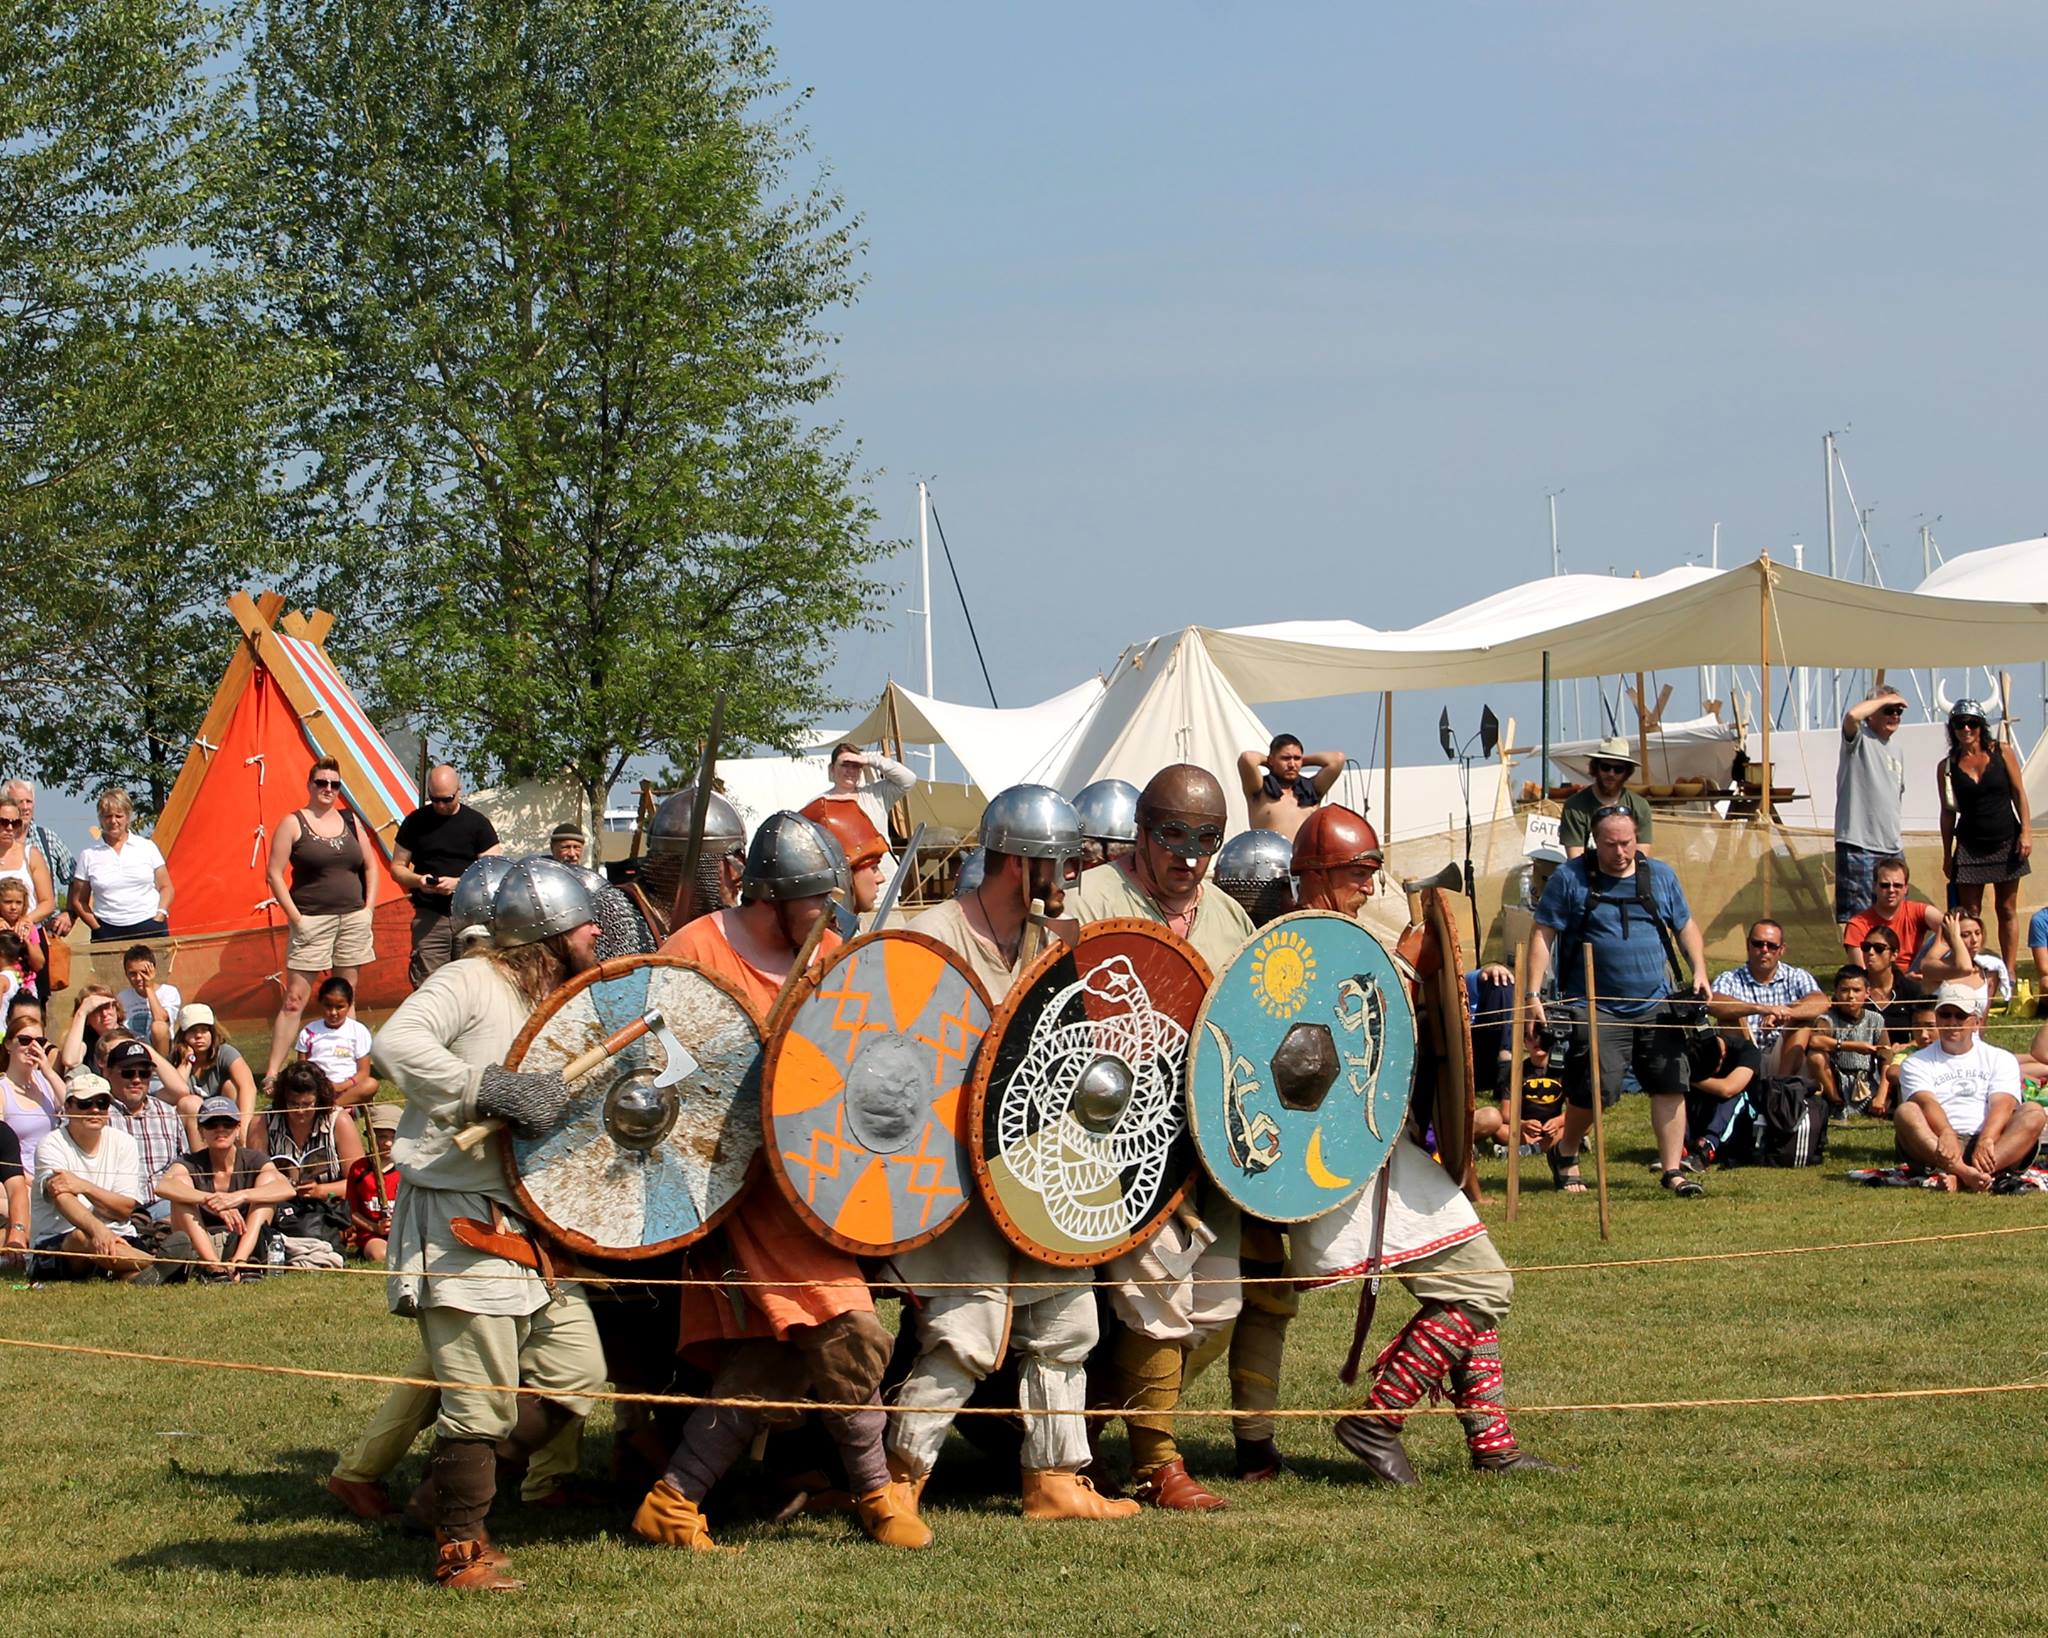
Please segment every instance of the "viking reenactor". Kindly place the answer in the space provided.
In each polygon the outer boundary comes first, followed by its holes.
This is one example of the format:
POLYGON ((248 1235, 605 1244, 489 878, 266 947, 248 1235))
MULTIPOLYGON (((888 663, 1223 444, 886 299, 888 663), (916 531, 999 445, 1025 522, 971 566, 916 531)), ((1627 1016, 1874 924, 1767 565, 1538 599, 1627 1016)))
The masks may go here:
POLYGON ((697 802, 697 788, 692 784, 662 800, 649 818, 646 845, 630 894, 655 943, 681 929, 676 917, 679 909, 687 920, 736 903, 747 840, 746 825, 732 804, 715 790, 709 794, 690 895, 680 893, 697 802))
MULTIPOLYGON (((1277 1478, 1285 1465, 1276 1441, 1272 1410, 1277 1407, 1280 1366, 1287 1327, 1298 1311, 1298 1293, 1285 1277, 1287 1258, 1283 1228, 1248 1214, 1241 1226, 1240 1271, 1246 1278, 1242 1309, 1226 1334, 1216 1333, 1188 1360, 1189 1380, 1226 1348, 1233 1409, 1246 1413, 1234 1420, 1234 1475, 1241 1481, 1264 1481, 1277 1478)), ((1210 878, 1244 908, 1256 928, 1294 910, 1293 843, 1273 830, 1247 830, 1230 839, 1216 855, 1210 878)))
POLYGON ((885 862, 891 859, 886 840, 858 803, 820 797, 799 811, 827 830, 838 842, 846 858, 851 880, 851 909, 861 916, 873 910, 886 883, 885 862))
POLYGON ((1078 793, 1074 803, 1083 836, 1083 864, 1086 869, 1129 854, 1136 843, 1136 811, 1139 793, 1136 787, 1121 779, 1107 778, 1091 782, 1078 793))
MULTIPOLYGON (((998 1231, 986 1207, 976 1200, 935 1241, 893 1256, 892 1265, 916 1300, 917 1355, 896 1402, 928 1413, 893 1417, 888 1437, 889 1469, 913 1499, 920 1496, 955 1417, 985 1378, 1014 1350, 1021 1403, 1029 1409, 1020 1460, 1023 1513, 1028 1519, 1104 1519, 1134 1516, 1137 1503, 1101 1496, 1081 1471, 1091 1459, 1084 1418, 1074 1414, 1087 1406, 1085 1362, 1099 1340, 1092 1270, 1040 1262, 1013 1248, 998 1231)), ((985 872, 971 892, 922 913, 909 926, 961 956, 994 1001, 1001 1002, 1032 959, 1037 928, 1029 920, 1034 903, 1047 918, 1061 915, 1065 891, 1080 879, 1081 837, 1073 806, 1048 786, 1021 785, 1002 792, 985 808, 980 827, 985 872)))
MULTIPOLYGON (((1145 1245, 1104 1265, 1115 1323, 1102 1351, 1108 1367, 1091 1386, 1098 1405, 1123 1407, 1139 1499, 1172 1510, 1214 1510, 1227 1504, 1188 1475, 1172 1431, 1188 1352, 1235 1318, 1240 1302, 1238 1212, 1219 1197, 1196 1213, 1176 1213, 1145 1245)), ((1156 773, 1138 797, 1134 819, 1136 845, 1130 853, 1084 875, 1067 906, 1084 924, 1111 918, 1137 918, 1162 924, 1211 966, 1219 969, 1255 930, 1239 903, 1204 879, 1221 844, 1228 813, 1223 788, 1213 773, 1181 763, 1156 773)))
MULTIPOLYGON (((692 1248, 685 1264, 694 1276, 735 1281, 728 1288, 685 1287, 680 1339, 685 1355, 721 1349, 710 1397, 876 1405, 874 1410, 819 1412, 846 1468, 859 1521, 872 1540, 913 1549, 932 1540, 902 1491, 893 1491, 883 1448, 885 1413, 879 1409, 879 1384, 892 1346, 857 1261, 813 1234, 770 1179, 757 1176, 716 1235, 692 1248)), ((733 985, 762 1022, 769 1019, 792 971, 810 951, 827 958, 840 941, 824 922, 846 884, 844 855, 827 831, 793 812, 777 812, 762 822, 748 850, 738 904, 698 919, 669 939, 662 949, 733 985)), ((703 1501, 763 1429, 792 1424, 791 1414, 709 1404, 693 1411, 662 1478, 650 1489, 632 1521, 636 1534, 659 1543, 698 1550, 714 1548, 702 1511, 703 1501)))
POLYGON ((445 1587, 498 1590, 516 1588, 486 1531, 500 1442, 531 1454, 585 1415, 606 1373, 595 1324, 581 1288, 535 1277, 544 1261, 510 1191, 494 1143, 463 1150, 455 1136, 476 1121, 496 1117, 517 1133, 536 1135, 551 1128, 569 1095, 559 1072, 515 1073, 500 1067, 528 1015, 561 981, 596 964, 599 930, 589 892, 571 871, 549 859, 533 859, 512 866, 495 895, 489 953, 441 966, 401 1005, 377 1036, 377 1065, 407 1096, 393 1154, 404 1178, 391 1223, 389 1301, 394 1312, 417 1317, 433 1376, 444 1383, 522 1384, 547 1390, 544 1397, 449 1385, 440 1392, 428 1503, 436 1534, 435 1577, 445 1587))
MULTIPOLYGON (((1399 1413, 1447 1390, 1465 1430, 1472 1466, 1483 1473, 1557 1470, 1517 1447, 1505 1411, 1498 1327, 1509 1312, 1513 1278, 1456 1179, 1422 1147, 1421 1133, 1412 1117, 1390 1149, 1383 1182, 1360 1192, 1350 1204, 1296 1227, 1292 1237, 1294 1272, 1318 1284, 1398 1267, 1421 1308, 1374 1361, 1366 1407, 1399 1413)), ((1330 803, 1309 816, 1295 836, 1293 859, 1301 908, 1357 917, 1369 898, 1382 860, 1378 836, 1362 815, 1330 803)), ((1336 1436, 1379 1484, 1406 1485, 1418 1482, 1401 1442, 1402 1415, 1342 1417, 1335 1425, 1336 1436)))

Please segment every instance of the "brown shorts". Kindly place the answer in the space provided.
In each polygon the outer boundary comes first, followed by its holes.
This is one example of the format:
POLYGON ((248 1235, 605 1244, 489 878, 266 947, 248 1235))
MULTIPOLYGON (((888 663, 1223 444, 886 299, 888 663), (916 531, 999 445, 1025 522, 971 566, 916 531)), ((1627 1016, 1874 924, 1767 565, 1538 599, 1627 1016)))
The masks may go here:
POLYGON ((286 961, 288 970, 304 973, 322 973, 338 967, 363 967, 374 959, 373 930, 374 910, 367 906, 349 913, 302 915, 298 925, 291 930, 286 961))

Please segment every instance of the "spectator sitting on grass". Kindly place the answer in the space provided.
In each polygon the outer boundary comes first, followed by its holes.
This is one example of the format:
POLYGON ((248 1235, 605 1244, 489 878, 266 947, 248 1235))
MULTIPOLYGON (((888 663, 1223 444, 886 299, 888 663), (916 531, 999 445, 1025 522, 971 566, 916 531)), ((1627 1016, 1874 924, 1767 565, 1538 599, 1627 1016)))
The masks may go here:
POLYGON ((64 1040, 56 1051, 56 1067, 60 1074, 69 1074, 73 1069, 91 1065, 100 1037, 109 1031, 125 1028, 120 1006, 111 990, 99 983, 89 983, 79 992, 64 1040))
POLYGON ((64 1130, 48 1133, 38 1147, 32 1199, 32 1254, 28 1268, 31 1281, 82 1279, 97 1271, 130 1283, 159 1284, 163 1271, 136 1242, 137 1231, 131 1219, 148 1194, 137 1144, 127 1133, 109 1129, 112 1093, 106 1080, 83 1070, 66 1081, 64 1130))
POLYGON ((165 1245, 164 1256, 171 1260, 194 1260, 207 1266, 199 1270, 201 1278, 240 1281, 245 1268, 256 1263, 276 1207, 293 1197, 293 1189, 263 1152, 240 1143, 241 1113, 232 1100, 216 1096, 202 1103, 198 1120, 203 1148, 174 1161, 157 1183, 158 1194, 171 1202, 170 1220, 175 1231, 165 1245))
POLYGON ((146 1042, 118 1028, 101 1036, 90 1067, 111 1082, 117 1074, 132 1074, 139 1070, 146 1079, 148 1093, 173 1108, 193 1146, 197 1145, 196 1119, 201 1100, 193 1094, 181 1072, 146 1042))
POLYGON ((369 1262, 383 1262, 388 1247, 389 1227, 400 1183, 400 1173, 392 1158, 400 1110, 396 1104, 376 1104, 370 1109, 370 1123, 377 1150, 376 1159, 360 1155, 349 1167, 346 1183, 350 1222, 345 1244, 369 1262))
POLYGON ((243 1054, 223 1038, 211 1007, 195 1001, 182 1007, 175 1056, 193 1094, 201 1097, 230 1096, 243 1111, 245 1140, 251 1134, 256 1102, 256 1080, 243 1054))
POLYGON ((322 1016, 302 1028, 297 1041, 299 1060, 319 1068, 331 1085, 334 1104, 346 1108, 372 1100, 379 1087, 371 1062, 372 1040, 369 1030, 351 1015, 354 997, 353 986, 344 979, 333 975, 323 982, 317 993, 322 1016))
POLYGON ((2008 998, 2012 989, 2010 973, 2002 959, 1985 951, 1985 930, 1980 917, 1966 910, 1952 911, 1944 920, 1944 941, 1952 953, 1943 961, 1929 960, 1922 969, 1923 982, 1958 981, 1983 990, 1980 1012, 1988 1012, 1990 1005, 2008 998))
POLYGON ((1908 972, 1919 973, 1925 961, 1948 955, 1941 938, 1942 914, 1933 904, 1909 898, 1910 870, 1902 855, 1880 861, 1875 870, 1874 896, 1870 904, 1847 922, 1843 929, 1843 941, 1850 964, 1867 965, 1862 952, 1863 941, 1873 929, 1881 926, 1890 929, 1899 951, 1899 965, 1908 972))
POLYGON ((4 1039, 0 1039, 0 1122, 8 1125, 20 1143, 24 1168, 33 1179, 38 1145, 47 1134, 62 1129, 64 1097, 61 1081, 53 1069, 40 1014, 30 1007, 17 1007, 9 1013, 4 1039))
MULTIPOLYGON (((144 1191, 139 1198, 142 1212, 158 1223, 168 1224, 170 1204, 155 1193, 154 1183, 168 1167, 197 1143, 188 1137, 187 1124, 169 1101, 151 1094, 153 1073, 148 1052, 141 1042, 121 1034, 109 1048, 106 1076, 114 1098, 110 1129, 127 1134, 137 1143, 144 1191)), ((197 1100, 190 1100, 196 1116, 197 1100)), ((196 1122, 188 1129, 196 1134, 196 1122)))
POLYGON ((1826 1010, 1828 998, 1808 971, 1782 960, 1786 934, 1779 923, 1765 918, 1748 928, 1746 963, 1715 976, 1707 1009, 1721 1023, 1750 1018, 1750 1037, 1762 1055, 1763 1065, 1770 1073, 1789 1073, 1804 1052, 1805 1029, 1826 1010))
POLYGON ((1756 1118, 1754 1098, 1767 1056, 1753 1038, 1745 1015, 1725 1019, 1720 1028, 1697 1034, 1685 1044, 1690 1077, 1686 1100, 1686 1170, 1698 1171, 1717 1164, 1734 1165, 1753 1156, 1756 1118))
POLYGON ((1913 1053, 1901 1067, 1902 1099, 1894 1119, 1899 1158, 1943 1180, 1943 1188, 1979 1193, 2014 1189, 2038 1153, 2048 1108, 2023 1101, 2020 1063, 2014 1054, 1983 1039, 1974 989, 1949 981, 1935 995, 1936 1042, 1913 1053))
POLYGON ((0 1268, 12 1269, 24 1267, 30 1243, 32 1189, 22 1163, 20 1141, 10 1126, 0 1121, 0 1203, 4 1203, 4 1228, 0 1228, 0 1268))
POLYGON ((1880 925, 1872 928, 1859 944, 1866 984, 1866 1001, 1883 1014, 1888 1032, 1894 1040, 1902 1039, 1908 1031, 1914 1005, 1926 999, 1927 993, 1918 980, 1900 970, 1900 948, 1897 936, 1889 927, 1880 925))
POLYGON ((1901 1086, 1902 1066, 1916 1052, 1935 1043, 1937 1036, 1934 1001, 1930 997, 1908 1004, 1907 1025, 1903 1030, 1889 1030, 1890 1058, 1885 1073, 1889 1108, 1894 1116, 1902 1100, 1901 1086))
POLYGON ((122 960, 126 987, 116 996, 127 1030, 151 1044, 158 1052, 168 1054, 180 1025, 182 998, 177 987, 159 981, 156 952, 147 944, 135 944, 124 952, 122 960))
POLYGON ((1882 1118, 1892 1107, 1887 1078, 1882 1072, 1887 1054, 1887 1031, 1883 1015, 1869 1003, 1865 971, 1845 964, 1834 977, 1832 1006, 1817 1020, 1808 1037, 1807 1073, 1838 1114, 1867 1113, 1882 1118))
POLYGON ((277 1208, 277 1231, 294 1237, 319 1239, 339 1253, 346 1224, 346 1170, 362 1157, 362 1143, 352 1120, 337 1116, 327 1079, 313 1064, 302 1062, 287 1065, 278 1076, 270 1111, 265 1115, 255 1139, 293 1189, 293 1198, 277 1208))

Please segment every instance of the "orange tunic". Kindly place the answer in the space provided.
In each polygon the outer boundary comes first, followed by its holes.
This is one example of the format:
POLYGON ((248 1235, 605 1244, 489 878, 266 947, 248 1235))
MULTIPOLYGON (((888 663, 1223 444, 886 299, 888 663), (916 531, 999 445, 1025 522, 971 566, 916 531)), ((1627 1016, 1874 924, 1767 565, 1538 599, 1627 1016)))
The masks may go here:
MULTIPOLYGON (((684 1349, 742 1338, 785 1337, 791 1328, 816 1325, 842 1312, 873 1312, 874 1302, 855 1259, 818 1239, 798 1217, 772 1179, 756 1173, 718 1235, 687 1254, 690 1277, 789 1282, 772 1288, 743 1287, 737 1293, 709 1287, 683 1287, 681 1310, 681 1345, 684 1349)), ((720 912, 696 919, 664 942, 661 954, 677 956, 738 986, 759 1022, 772 1010, 781 982, 744 961, 727 938, 720 912)), ((814 962, 823 960, 843 942, 829 929, 823 936, 814 962)))

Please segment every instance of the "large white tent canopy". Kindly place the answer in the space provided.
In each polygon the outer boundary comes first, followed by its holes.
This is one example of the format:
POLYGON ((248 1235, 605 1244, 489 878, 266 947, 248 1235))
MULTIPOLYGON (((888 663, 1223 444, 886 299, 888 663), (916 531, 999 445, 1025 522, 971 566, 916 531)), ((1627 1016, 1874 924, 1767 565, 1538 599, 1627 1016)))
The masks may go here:
POLYGON ((1754 661, 1851 669, 1873 663, 1955 666, 2048 659, 2048 587, 2041 600, 1985 599, 1893 591, 1801 571, 1763 559, 1724 572, 1685 567, 1638 580, 1568 575, 1517 587, 1408 630, 1385 632, 1337 620, 1201 631, 1211 658, 1243 699, 1253 703, 1425 687, 1434 689, 1540 680, 1547 653, 1551 677, 1566 678, 1754 661))
MULTIPOLYGON (((2048 603, 2048 537, 2038 537, 1958 555, 1932 570, 1916 589, 1922 595, 2000 602, 2048 603)), ((2016 659, 2024 656, 1990 656, 1994 659, 2016 659)))

